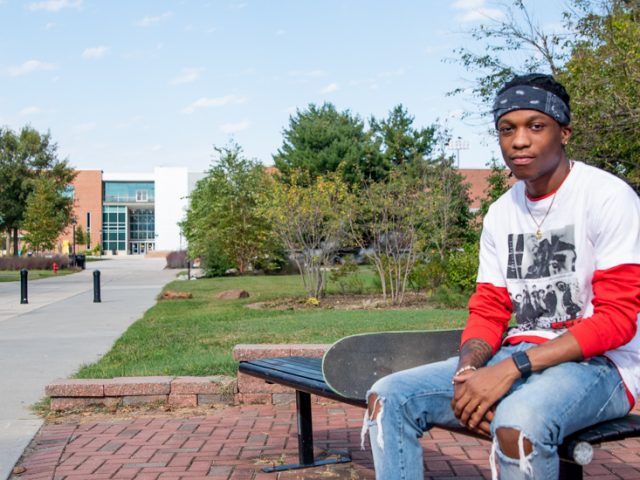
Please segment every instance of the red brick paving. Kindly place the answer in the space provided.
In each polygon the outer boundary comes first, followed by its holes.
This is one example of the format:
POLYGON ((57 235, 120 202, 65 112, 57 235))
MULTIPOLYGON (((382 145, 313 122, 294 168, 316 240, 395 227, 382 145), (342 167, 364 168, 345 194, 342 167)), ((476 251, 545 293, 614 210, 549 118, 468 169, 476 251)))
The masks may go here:
MULTIPOLYGON (((273 464, 297 462, 297 430, 294 406, 250 406, 228 407, 195 417, 181 418, 159 416, 125 420, 120 418, 46 425, 38 434, 20 464, 27 469, 22 475, 13 475, 12 480, 97 480, 105 479, 156 480, 283 480, 332 478, 353 480, 374 478, 370 451, 361 451, 359 447, 363 409, 335 404, 313 407, 315 454, 321 456, 348 452, 354 461, 350 463, 271 474, 261 472, 260 468, 273 464)), ((425 479, 485 479, 490 477, 488 463, 489 443, 446 431, 434 429, 421 440, 425 450, 425 479)), ((620 479, 640 479, 640 438, 610 444, 597 450, 594 462, 585 468, 585 477, 595 480, 620 479)))

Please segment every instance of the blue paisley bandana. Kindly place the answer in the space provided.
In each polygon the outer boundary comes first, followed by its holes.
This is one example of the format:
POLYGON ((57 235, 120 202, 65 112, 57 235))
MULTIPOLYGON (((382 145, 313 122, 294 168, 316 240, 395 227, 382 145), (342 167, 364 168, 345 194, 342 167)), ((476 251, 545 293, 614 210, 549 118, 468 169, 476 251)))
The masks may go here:
POLYGON ((494 120, 496 124, 501 116, 515 110, 537 110, 551 117, 561 125, 568 125, 570 122, 570 113, 569 106, 561 99, 553 93, 536 86, 523 85, 519 85, 510 88, 499 95, 495 100, 493 106, 493 110, 494 120))

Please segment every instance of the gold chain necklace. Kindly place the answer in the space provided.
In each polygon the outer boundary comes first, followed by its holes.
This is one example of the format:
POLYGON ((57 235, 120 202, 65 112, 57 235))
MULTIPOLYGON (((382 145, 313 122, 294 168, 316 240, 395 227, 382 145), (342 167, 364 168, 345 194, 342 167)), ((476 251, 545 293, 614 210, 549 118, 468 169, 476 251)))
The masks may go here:
MULTIPOLYGON (((550 204, 544 216, 540 222, 538 222, 532 213, 527 202, 526 189, 524 190, 525 194, 525 205, 530 216, 535 224, 537 228, 535 235, 537 240, 540 241, 543 237, 543 233, 541 229, 543 224, 550 212, 555 200, 557 192, 560 187, 558 187, 554 193, 550 204)), ((574 163, 573 161, 569 161, 569 174, 573 167, 574 163)))
POLYGON ((546 219, 552 207, 556 197, 556 192, 553 196, 550 204, 544 216, 540 222, 538 222, 532 213, 529 207, 525 192, 525 205, 529 214, 531 217, 537 228, 535 235, 537 240, 540 241, 543 237, 543 233, 541 229, 542 225, 546 219))

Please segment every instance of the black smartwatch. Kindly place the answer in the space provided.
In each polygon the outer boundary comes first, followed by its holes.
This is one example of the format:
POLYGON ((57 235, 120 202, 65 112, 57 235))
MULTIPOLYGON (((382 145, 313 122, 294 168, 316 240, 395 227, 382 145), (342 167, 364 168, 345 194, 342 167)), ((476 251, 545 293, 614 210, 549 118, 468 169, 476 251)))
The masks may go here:
POLYGON ((525 351, 520 351, 513 354, 512 358, 523 379, 525 379, 531 374, 532 370, 532 366, 528 356, 525 351))

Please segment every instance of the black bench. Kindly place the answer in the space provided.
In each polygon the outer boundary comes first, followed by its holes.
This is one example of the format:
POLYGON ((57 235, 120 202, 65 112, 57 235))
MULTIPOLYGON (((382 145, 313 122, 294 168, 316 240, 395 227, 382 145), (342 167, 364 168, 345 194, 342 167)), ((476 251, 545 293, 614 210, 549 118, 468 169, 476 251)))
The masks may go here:
MULTIPOLYGON (((322 373, 322 360, 318 358, 296 357, 282 357, 240 362, 239 371, 246 374, 263 379, 268 383, 281 384, 295 389, 298 427, 298 445, 299 463, 263 468, 264 472, 269 472, 311 467, 335 463, 351 462, 350 456, 341 456, 333 459, 315 460, 313 453, 313 437, 311 399, 312 394, 365 408, 366 402, 343 397, 332 391, 325 382, 322 373)), ((583 479, 583 465, 590 463, 593 457, 593 446, 605 442, 640 436, 640 415, 631 414, 623 418, 601 423, 573 434, 566 438, 559 450, 561 459, 560 480, 583 479)), ((467 430, 461 429, 454 431, 474 435, 467 430)))

